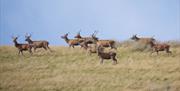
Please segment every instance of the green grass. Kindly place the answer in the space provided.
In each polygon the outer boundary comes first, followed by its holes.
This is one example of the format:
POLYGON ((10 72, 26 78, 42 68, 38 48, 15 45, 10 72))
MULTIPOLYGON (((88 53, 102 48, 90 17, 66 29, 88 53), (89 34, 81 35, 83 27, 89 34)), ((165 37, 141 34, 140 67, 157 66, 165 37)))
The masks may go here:
POLYGON ((22 56, 17 55, 17 50, 15 47, 7 46, 0 46, 0 90, 3 91, 180 91, 180 47, 176 47, 171 49, 173 53, 172 55, 168 55, 163 52, 158 55, 154 54, 150 56, 150 52, 133 52, 128 48, 122 47, 118 48, 117 53, 118 65, 112 65, 112 61, 108 60, 105 60, 104 64, 100 65, 99 63, 99 59, 96 54, 89 56, 85 50, 79 48, 57 47, 50 47, 55 51, 51 53, 42 49, 40 49, 35 53, 31 56, 28 52, 23 53, 26 55, 22 56))

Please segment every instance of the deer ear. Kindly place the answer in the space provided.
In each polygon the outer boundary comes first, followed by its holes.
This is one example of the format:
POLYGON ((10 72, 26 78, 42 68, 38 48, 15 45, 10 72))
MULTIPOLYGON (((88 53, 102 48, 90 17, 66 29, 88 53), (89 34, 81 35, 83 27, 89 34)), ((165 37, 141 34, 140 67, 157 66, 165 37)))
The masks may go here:
POLYGON ((79 35, 81 31, 81 28, 78 32, 79 35))
POLYGON ((64 36, 68 36, 69 32, 64 35, 64 36))

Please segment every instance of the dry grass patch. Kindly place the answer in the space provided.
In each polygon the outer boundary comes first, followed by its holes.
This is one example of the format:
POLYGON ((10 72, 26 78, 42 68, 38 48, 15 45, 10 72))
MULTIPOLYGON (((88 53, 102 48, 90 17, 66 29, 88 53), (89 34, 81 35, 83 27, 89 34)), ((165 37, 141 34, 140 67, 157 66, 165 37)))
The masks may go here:
POLYGON ((105 60, 104 64, 100 65, 99 63, 99 59, 96 54, 91 55, 87 55, 85 50, 79 48, 57 47, 51 47, 54 52, 50 52, 39 49, 32 57, 28 52, 24 52, 25 56, 18 56, 16 48, 8 46, 2 46, 0 49, 0 90, 3 91, 167 91, 179 91, 180 89, 180 47, 172 48, 173 55, 168 55, 163 52, 158 55, 152 55, 151 57, 149 52, 144 52, 132 51, 127 47, 118 47, 117 53, 118 65, 112 65, 112 61, 105 60))

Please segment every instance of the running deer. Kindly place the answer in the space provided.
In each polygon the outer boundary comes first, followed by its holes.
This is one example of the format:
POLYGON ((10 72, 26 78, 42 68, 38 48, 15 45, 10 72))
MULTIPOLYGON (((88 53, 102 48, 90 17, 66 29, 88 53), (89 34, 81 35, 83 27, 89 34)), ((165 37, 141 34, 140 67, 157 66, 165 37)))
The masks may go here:
POLYGON ((117 49, 115 46, 115 41, 113 40, 99 40, 93 33, 92 37, 96 42, 97 46, 110 47, 111 49, 115 48, 113 49, 117 49))
POLYGON ((100 59, 100 64, 102 64, 104 59, 111 59, 113 62, 113 64, 117 64, 116 53, 117 52, 111 52, 113 51, 108 52, 104 52, 104 50, 103 45, 102 47, 101 45, 97 47, 97 52, 100 59))
MULTIPOLYGON (((89 44, 94 44, 94 39, 91 37, 82 37, 80 33, 82 31, 80 30, 74 38, 80 39, 84 41, 82 42, 84 42, 88 45, 89 44)), ((94 34, 98 31, 96 31, 92 34, 94 34)))
POLYGON ((26 34, 25 37, 26 39, 24 40, 28 42, 28 43, 33 45, 33 46, 35 52, 37 48, 44 48, 46 51, 48 49, 50 52, 51 50, 49 47, 49 42, 45 40, 36 41, 32 41, 31 38, 31 34, 29 35, 26 34))
POLYGON ((75 45, 76 46, 80 45, 83 46, 80 44, 84 41, 80 39, 69 39, 68 36, 69 33, 67 33, 63 36, 61 36, 62 40, 63 38, 69 46, 69 47, 73 47, 73 49, 75 45))
POLYGON ((156 40, 152 37, 153 38, 141 38, 137 37, 137 33, 136 35, 134 35, 130 38, 133 40, 140 43, 148 45, 151 45, 151 42, 154 42, 156 40))
POLYGON ((169 54, 170 53, 171 55, 172 52, 168 49, 170 49, 170 45, 163 43, 164 44, 156 43, 156 44, 153 42, 151 42, 151 46, 153 49, 153 51, 151 53, 152 56, 152 53, 156 52, 158 56, 159 51, 164 51, 169 54))
POLYGON ((33 45, 27 44, 21 44, 17 42, 18 37, 14 37, 12 36, 13 41, 15 46, 18 50, 18 55, 20 55, 20 52, 23 56, 23 51, 29 51, 29 52, 32 56, 32 51, 31 50, 33 45))

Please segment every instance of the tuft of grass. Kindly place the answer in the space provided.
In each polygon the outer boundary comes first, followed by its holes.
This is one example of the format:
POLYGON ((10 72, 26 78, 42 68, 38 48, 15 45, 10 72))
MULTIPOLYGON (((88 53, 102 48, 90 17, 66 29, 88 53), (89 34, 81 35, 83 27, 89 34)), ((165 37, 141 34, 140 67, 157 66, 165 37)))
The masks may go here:
POLYGON ((0 91, 180 91, 180 56, 180 47, 173 47, 171 50, 173 54, 168 56, 166 53, 162 52, 158 55, 154 54, 149 56, 150 52, 133 51, 128 47, 124 47, 122 46, 117 49, 117 53, 118 65, 112 65, 112 61, 106 59, 103 65, 99 65, 99 59, 97 55, 98 54, 88 55, 86 51, 80 48, 70 48, 66 47, 50 46, 54 52, 50 52, 39 49, 38 51, 31 56, 28 52, 23 53, 26 56, 17 55, 17 49, 13 47, 9 46, 1 46, 0 49, 0 91))

